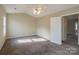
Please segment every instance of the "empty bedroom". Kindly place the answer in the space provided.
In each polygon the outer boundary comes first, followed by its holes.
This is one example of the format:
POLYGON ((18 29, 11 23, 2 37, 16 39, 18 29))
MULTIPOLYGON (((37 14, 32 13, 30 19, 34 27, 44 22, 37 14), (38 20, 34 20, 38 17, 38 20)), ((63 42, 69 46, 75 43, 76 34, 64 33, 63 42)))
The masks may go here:
POLYGON ((0 55, 71 55, 75 54, 75 55, 77 54, 78 56, 79 52, 79 35, 78 30, 79 32, 78 28, 79 24, 78 26, 79 20, 78 22, 79 18, 79 5, 77 4, 1 4, 0 7, 0 55))

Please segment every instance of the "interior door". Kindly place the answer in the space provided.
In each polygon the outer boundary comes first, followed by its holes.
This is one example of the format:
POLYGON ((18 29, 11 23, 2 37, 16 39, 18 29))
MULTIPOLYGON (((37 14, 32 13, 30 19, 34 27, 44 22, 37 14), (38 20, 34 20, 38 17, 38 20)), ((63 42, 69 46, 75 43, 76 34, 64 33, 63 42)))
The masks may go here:
POLYGON ((52 17, 51 20, 50 24, 51 22, 50 26, 51 24, 51 42, 58 44, 62 44, 62 21, 61 17, 52 17))

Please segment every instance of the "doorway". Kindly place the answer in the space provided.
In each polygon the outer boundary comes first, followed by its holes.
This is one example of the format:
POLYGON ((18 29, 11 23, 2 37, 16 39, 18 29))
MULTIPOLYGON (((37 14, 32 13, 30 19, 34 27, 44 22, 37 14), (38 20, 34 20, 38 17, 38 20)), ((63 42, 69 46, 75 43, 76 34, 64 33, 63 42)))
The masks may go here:
POLYGON ((63 23, 62 21, 63 35, 62 43, 65 43, 73 45, 78 45, 78 14, 73 14, 75 15, 64 16, 62 19, 63 23))

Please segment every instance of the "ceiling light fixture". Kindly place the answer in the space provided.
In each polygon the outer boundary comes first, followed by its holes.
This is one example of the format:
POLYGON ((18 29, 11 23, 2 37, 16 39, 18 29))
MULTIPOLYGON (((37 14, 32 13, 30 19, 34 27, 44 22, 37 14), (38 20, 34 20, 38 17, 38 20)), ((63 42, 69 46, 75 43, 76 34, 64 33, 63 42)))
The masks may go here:
POLYGON ((33 8, 33 14, 37 15, 41 13, 42 12, 42 8, 40 7, 36 8, 33 8))

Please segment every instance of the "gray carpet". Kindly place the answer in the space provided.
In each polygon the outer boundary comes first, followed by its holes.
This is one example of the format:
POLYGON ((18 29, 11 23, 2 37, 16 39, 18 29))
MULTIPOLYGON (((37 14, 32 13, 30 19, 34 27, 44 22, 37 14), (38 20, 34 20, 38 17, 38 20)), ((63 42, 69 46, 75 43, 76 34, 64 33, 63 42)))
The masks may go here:
POLYGON ((40 39, 44 39, 43 38, 35 36, 31 36, 33 37, 27 37, 12 39, 8 39, 5 44, 5 45, 0 53, 0 54, 9 55, 76 55, 77 54, 78 56, 79 52, 79 46, 71 44, 68 44, 65 42, 64 41, 62 45, 58 45, 47 40, 46 39, 42 40, 40 39), (24 38, 25 41, 20 41, 21 40, 23 40, 24 38), (28 38, 28 42, 24 42, 26 41, 28 38), (17 43, 18 39, 19 41, 19 44, 18 41, 17 43), (36 41, 34 41, 35 38, 36 41), (38 40, 39 39, 41 40, 38 40))

